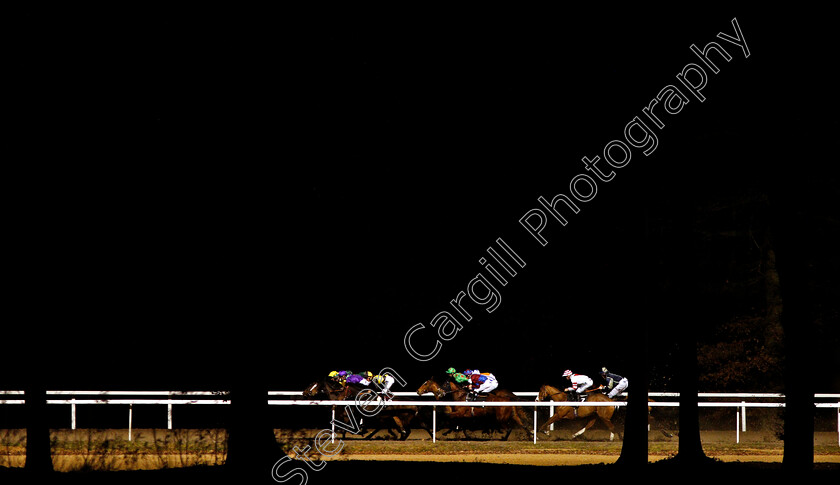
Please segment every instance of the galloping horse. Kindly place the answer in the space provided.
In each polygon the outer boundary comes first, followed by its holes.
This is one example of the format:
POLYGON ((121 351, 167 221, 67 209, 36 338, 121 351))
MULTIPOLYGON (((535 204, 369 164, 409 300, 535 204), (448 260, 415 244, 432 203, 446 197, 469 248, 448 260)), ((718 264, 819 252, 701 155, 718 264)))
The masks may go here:
MULTIPOLYGON (((594 425, 599 418, 608 428, 610 432, 610 441, 613 441, 615 436, 615 427, 611 422, 611 418, 616 408, 615 406, 558 406, 553 416, 548 419, 539 429, 547 434, 544 430, 551 424, 561 419, 589 419, 586 425, 572 436, 575 437, 579 436, 594 425)), ((547 385, 543 385, 540 389, 537 401, 543 401, 548 398, 554 401, 570 401, 569 396, 564 392, 554 387, 547 385)), ((587 399, 588 402, 615 402, 601 393, 592 393, 587 399)))
POLYGON ((313 398, 319 397, 332 400, 335 399, 339 399, 339 394, 343 389, 340 384, 329 379, 324 378, 310 384, 302 393, 303 396, 313 398))
MULTIPOLYGON (((523 428, 530 438, 531 432, 522 421, 527 419, 519 408, 514 406, 494 406, 490 407, 458 406, 446 406, 443 411, 448 418, 456 420, 474 420, 474 418, 489 418, 494 420, 496 425, 505 433, 503 440, 507 440, 513 429, 513 423, 523 428)), ((433 378, 429 378, 417 391, 418 396, 431 391, 438 401, 449 395, 453 401, 467 401, 468 391, 460 387, 450 380, 443 387, 433 378)), ((518 397, 510 391, 497 389, 487 395, 486 402, 504 402, 519 401, 518 397)))
MULTIPOLYGON (((393 437, 397 437, 391 430, 395 428, 399 431, 400 439, 406 440, 411 432, 410 424, 418 413, 418 406, 389 406, 382 407, 374 416, 362 417, 358 424, 364 425, 366 429, 373 429, 364 439, 369 439, 379 431, 385 428, 393 437)), ((359 392, 369 387, 358 384, 349 384, 342 385, 329 379, 324 378, 309 385, 303 392, 304 397, 321 397, 331 400, 346 400, 353 403, 359 392)), ((337 407, 336 412, 336 419, 346 422, 346 407, 337 407)), ((375 408, 378 405, 374 402, 367 402, 368 406, 375 408)), ((428 430, 428 426, 421 422, 421 426, 428 430)), ((346 431, 342 429, 343 437, 346 437, 346 431)), ((375 412, 370 409, 364 409, 368 412, 375 412)))

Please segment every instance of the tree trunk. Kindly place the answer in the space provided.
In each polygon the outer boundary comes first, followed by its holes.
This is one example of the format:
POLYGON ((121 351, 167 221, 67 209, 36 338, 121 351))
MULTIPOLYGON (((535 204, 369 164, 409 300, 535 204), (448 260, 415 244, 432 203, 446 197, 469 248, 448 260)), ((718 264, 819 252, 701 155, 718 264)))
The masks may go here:
POLYGON ((645 216, 642 234, 637 239, 637 246, 626 259, 631 262, 634 281, 628 281, 625 287, 629 289, 626 293, 630 299, 627 307, 631 309, 637 323, 633 326, 633 330, 626 335, 628 349, 631 353, 628 360, 629 364, 626 376, 630 384, 628 388, 628 401, 621 454, 616 464, 635 468, 644 467, 648 462, 648 429, 649 417, 647 404, 649 387, 648 358, 648 346, 651 309, 650 295, 656 285, 652 284, 652 269, 655 260, 650 249, 649 218, 648 200, 644 197, 644 212, 645 216))
POLYGON ((639 333, 641 338, 632 340, 638 340, 632 348, 637 349, 627 376, 631 386, 628 390, 628 396, 627 415, 621 453, 617 464, 628 466, 636 468, 645 466, 648 462, 648 390, 647 333, 648 323, 638 325, 643 328, 639 333))
POLYGON ((268 416, 267 391, 260 386, 245 382, 244 385, 235 385, 231 392, 231 420, 228 429, 228 453, 225 466, 228 472, 235 476, 237 480, 245 478, 249 479, 248 483, 265 483, 271 476, 271 470, 274 462, 280 458, 280 452, 268 416))
POLYGON ((680 359, 679 410, 679 448, 677 458, 681 464, 698 465, 704 462, 707 458, 702 448, 699 425, 697 348, 697 338, 693 323, 688 328, 684 329, 679 346, 680 359))
POLYGON ((781 292, 784 308, 781 318, 784 334, 784 386, 785 392, 784 431, 784 452, 783 465, 785 469, 793 471, 808 471, 813 468, 814 400, 814 369, 810 368, 809 345, 813 338, 813 316, 810 311, 816 303, 811 300, 809 269, 812 265, 811 259, 815 257, 811 239, 819 234, 803 220, 802 213, 807 213, 807 206, 799 196, 786 196, 781 192, 776 192, 771 200, 772 224, 781 292))
POLYGON ((699 326, 707 322, 703 314, 709 305, 702 293, 702 286, 698 280, 703 273, 703 265, 699 262, 703 253, 702 244, 697 242, 694 227, 697 219, 696 208, 690 199, 682 198, 678 201, 683 208, 683 215, 676 227, 672 246, 677 247, 684 245, 687 249, 686 265, 678 269, 673 276, 675 296, 673 303, 677 305, 672 313, 681 317, 677 329, 679 384, 679 446, 676 461, 681 465, 693 467, 703 464, 708 460, 703 450, 700 435, 698 397, 699 380, 697 350, 699 326))
POLYGON ((45 475, 53 472, 53 466, 50 445, 50 433, 46 418, 46 388, 39 383, 32 383, 26 386, 25 393, 26 447, 25 471, 40 475, 45 475))

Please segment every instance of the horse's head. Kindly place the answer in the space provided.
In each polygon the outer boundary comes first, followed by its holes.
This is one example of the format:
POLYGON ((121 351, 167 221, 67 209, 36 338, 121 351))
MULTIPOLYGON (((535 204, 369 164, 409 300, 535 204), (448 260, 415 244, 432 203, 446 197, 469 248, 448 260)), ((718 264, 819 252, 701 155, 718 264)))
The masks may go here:
POLYGON ((313 397, 322 392, 323 392, 322 383, 318 381, 311 383, 303 392, 302 395, 305 397, 313 397))
POLYGON ((548 385, 542 385, 538 394, 537 401, 543 401, 547 399, 557 400, 568 400, 564 393, 555 387, 548 385), (555 396, 561 396, 562 394, 562 398, 558 399, 555 396))
POLYGON ((431 378, 423 383, 417 390, 418 395, 422 395, 429 392, 433 393, 437 399, 443 396, 444 392, 433 378, 431 378))

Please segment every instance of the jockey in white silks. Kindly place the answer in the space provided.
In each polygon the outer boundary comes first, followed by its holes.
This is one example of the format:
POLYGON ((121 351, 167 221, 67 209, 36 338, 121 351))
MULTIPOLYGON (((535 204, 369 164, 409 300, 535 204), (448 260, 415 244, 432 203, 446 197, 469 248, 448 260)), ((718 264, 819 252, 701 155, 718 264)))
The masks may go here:
POLYGON ((492 373, 482 373, 477 369, 475 370, 468 370, 464 372, 464 375, 468 376, 474 393, 489 393, 498 387, 498 381, 492 373))
POLYGON ((564 370, 563 376, 570 380, 571 386, 565 389, 566 392, 572 392, 576 393, 578 398, 585 396, 584 392, 593 385, 593 380, 587 376, 573 373, 571 370, 564 370))
POLYGON ((383 375, 377 375, 373 377, 373 381, 379 388, 381 393, 386 394, 386 395, 390 393, 390 388, 395 381, 394 377, 389 374, 383 375))

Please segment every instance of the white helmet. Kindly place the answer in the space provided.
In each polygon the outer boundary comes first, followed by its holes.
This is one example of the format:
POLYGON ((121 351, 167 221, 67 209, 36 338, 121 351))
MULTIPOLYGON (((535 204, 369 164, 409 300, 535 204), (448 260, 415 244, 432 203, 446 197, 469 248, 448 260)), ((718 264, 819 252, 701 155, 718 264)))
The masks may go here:
POLYGON ((563 377, 567 377, 572 375, 573 374, 571 370, 565 370, 563 373, 563 377))

